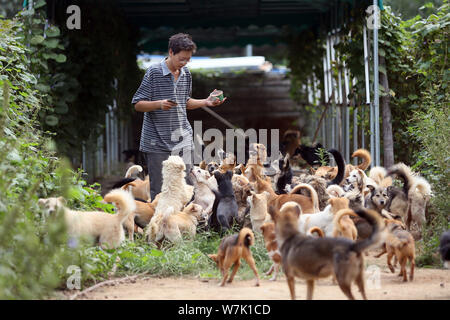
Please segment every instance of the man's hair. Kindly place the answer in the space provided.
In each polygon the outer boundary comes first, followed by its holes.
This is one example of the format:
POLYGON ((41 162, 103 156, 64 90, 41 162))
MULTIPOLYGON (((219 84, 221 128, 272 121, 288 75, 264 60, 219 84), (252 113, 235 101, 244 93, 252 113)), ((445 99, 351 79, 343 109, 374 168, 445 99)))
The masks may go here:
POLYGON ((194 54, 197 48, 196 44, 192 41, 192 37, 189 34, 179 33, 170 37, 169 42, 169 49, 172 49, 173 54, 177 54, 181 51, 192 51, 194 54))

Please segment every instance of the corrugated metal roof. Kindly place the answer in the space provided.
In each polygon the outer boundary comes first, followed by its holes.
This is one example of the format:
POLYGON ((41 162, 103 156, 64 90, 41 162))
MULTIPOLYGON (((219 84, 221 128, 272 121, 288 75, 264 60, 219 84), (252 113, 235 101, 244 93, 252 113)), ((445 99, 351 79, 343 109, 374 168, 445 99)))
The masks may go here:
POLYGON ((317 32, 319 28, 331 29, 344 21, 348 16, 351 9, 357 5, 370 5, 372 1, 367 0, 225 0, 116 0, 131 23, 137 26, 143 30, 143 38, 141 43, 144 47, 163 50, 167 50, 167 40, 170 35, 177 32, 186 32, 195 35, 196 43, 208 47, 254 44, 260 44, 273 43, 280 40, 279 36, 284 25, 299 30, 309 29, 317 32))

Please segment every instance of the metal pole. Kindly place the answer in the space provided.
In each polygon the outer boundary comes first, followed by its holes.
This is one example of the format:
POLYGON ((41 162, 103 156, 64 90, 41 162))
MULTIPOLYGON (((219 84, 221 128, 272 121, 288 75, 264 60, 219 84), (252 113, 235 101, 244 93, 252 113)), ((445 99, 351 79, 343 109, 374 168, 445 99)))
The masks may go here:
POLYGON ((377 4, 377 0, 373 0, 374 9, 374 17, 375 25, 373 31, 373 44, 374 66, 374 122, 375 148, 375 160, 372 164, 372 166, 380 166, 380 144, 379 121, 379 76, 378 37, 378 32, 379 24, 378 26, 379 16, 379 10, 377 4))
MULTIPOLYGON (((370 144, 371 150, 371 154, 373 154, 373 150, 372 149, 373 145, 372 140, 372 135, 373 131, 372 126, 372 109, 370 97, 370 90, 369 67, 368 47, 367 36, 367 30, 365 25, 364 23, 363 30, 364 53, 365 73, 365 77, 366 99, 366 105, 368 105, 370 109, 370 120, 369 118, 370 124, 371 140, 370 144)), ((362 148, 365 148, 364 131, 364 123, 362 123, 362 148)), ((364 112, 362 112, 362 120, 364 120, 364 112)))

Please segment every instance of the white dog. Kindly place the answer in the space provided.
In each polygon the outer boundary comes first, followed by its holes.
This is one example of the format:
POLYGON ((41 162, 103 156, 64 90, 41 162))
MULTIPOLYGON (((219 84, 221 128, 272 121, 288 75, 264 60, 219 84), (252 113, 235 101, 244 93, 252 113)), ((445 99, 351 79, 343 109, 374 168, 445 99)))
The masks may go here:
POLYGON ((212 212, 213 204, 214 204, 215 196, 211 189, 208 179, 211 177, 208 171, 200 169, 200 167, 194 166, 191 170, 189 174, 194 184, 194 198, 193 203, 198 204, 203 207, 203 212, 209 216, 212 212))
MULTIPOLYGON (((178 212, 182 210, 185 205, 192 199, 194 187, 187 184, 185 178, 186 174, 185 171, 185 164, 180 156, 170 156, 167 160, 163 161, 162 176, 163 181, 161 191, 158 196, 158 202, 153 216, 149 224, 149 225, 161 223, 161 216, 171 207, 174 212, 178 212)), ((150 228, 147 228, 146 233, 149 240, 153 240, 150 236, 150 228)))
POLYGON ((311 214, 304 214, 300 215, 298 222, 298 230, 303 234, 307 234, 310 229, 314 227, 318 227, 323 230, 325 236, 330 237, 333 235, 333 231, 334 227, 333 220, 336 213, 341 209, 348 208, 349 203, 349 199, 336 197, 328 199, 330 204, 326 206, 324 210, 317 213, 311 214))
POLYGON ((110 192, 104 197, 104 201, 114 203, 118 210, 118 214, 112 214, 96 211, 87 212, 83 211, 75 211, 65 207, 66 202, 64 198, 60 197, 56 198, 39 199, 38 204, 49 214, 58 213, 60 210, 64 215, 65 221, 67 226, 69 235, 75 237, 80 237, 85 236, 97 239, 101 246, 105 248, 117 248, 125 238, 123 224, 130 213, 134 211, 136 207, 133 197, 130 193, 120 189, 115 189, 110 192))

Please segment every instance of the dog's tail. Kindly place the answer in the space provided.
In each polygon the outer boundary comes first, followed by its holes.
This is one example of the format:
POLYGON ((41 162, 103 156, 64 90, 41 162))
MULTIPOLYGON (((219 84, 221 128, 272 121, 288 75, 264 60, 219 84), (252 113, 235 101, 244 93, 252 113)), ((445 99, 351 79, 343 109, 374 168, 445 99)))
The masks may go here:
POLYGON ((355 212, 359 217, 363 218, 370 224, 372 228, 372 232, 370 236, 363 240, 359 241, 355 243, 351 246, 350 250, 360 253, 365 250, 375 245, 381 241, 384 235, 385 225, 384 221, 380 215, 376 211, 360 208, 355 210, 355 212))
POLYGON ((343 228, 341 223, 341 219, 345 216, 351 216, 358 217, 358 215, 351 209, 345 208, 347 209, 342 209, 337 212, 333 219, 333 236, 337 236, 339 233, 343 233, 343 228))
POLYGON ((340 184, 344 178, 345 172, 345 161, 340 152, 335 149, 329 149, 328 152, 332 154, 336 162, 338 169, 337 175, 336 176, 332 181, 328 182, 328 184, 326 185, 340 184))
POLYGON ((244 227, 239 233, 236 245, 241 246, 245 245, 244 246, 248 247, 254 244, 254 234, 251 229, 244 227))
POLYGON ((382 181, 385 179, 387 172, 385 168, 380 166, 376 166, 371 169, 369 173, 369 178, 370 178, 375 181, 378 185, 381 185, 382 181))
POLYGON ((311 236, 314 232, 315 233, 321 238, 325 237, 323 230, 319 227, 315 226, 315 227, 310 228, 307 233, 307 234, 311 234, 311 236))
POLYGON ((320 211, 319 206, 318 196, 316 191, 311 185, 304 183, 300 183, 294 187, 291 191, 290 194, 298 194, 300 189, 305 189, 309 190, 311 199, 313 203, 313 207, 314 213, 315 213, 320 211))
POLYGON ((408 197, 409 191, 413 185, 415 181, 413 174, 409 166, 408 166, 403 163, 399 163, 389 168, 387 172, 387 176, 391 176, 391 175, 395 174, 400 178, 403 180, 403 190, 406 196, 408 197))
POLYGON ((331 196, 332 197, 342 197, 345 195, 345 191, 340 186, 336 185, 329 185, 326 190, 327 194, 331 196))
POLYGON ((104 196, 104 201, 108 202, 112 202, 117 207, 118 211, 117 215, 121 222, 122 223, 128 216, 132 212, 136 210, 136 205, 133 196, 128 192, 124 190, 120 189, 114 189, 104 196))
POLYGON ((357 166, 359 169, 366 170, 369 166, 370 165, 372 160, 371 155, 369 151, 365 149, 358 149, 352 154, 352 158, 357 157, 362 158, 363 160, 363 162, 357 166))
POLYGON ((125 178, 137 178, 137 175, 144 170, 143 169, 140 165, 132 165, 127 171, 125 175, 125 178))
MULTIPOLYGON (((410 193, 415 191, 418 190, 418 191, 423 197, 427 197, 431 196, 432 192, 431 191, 431 187, 429 183, 422 177, 415 177, 414 182, 409 191, 410 193)), ((408 197, 409 198, 411 197, 411 193, 408 197)))

